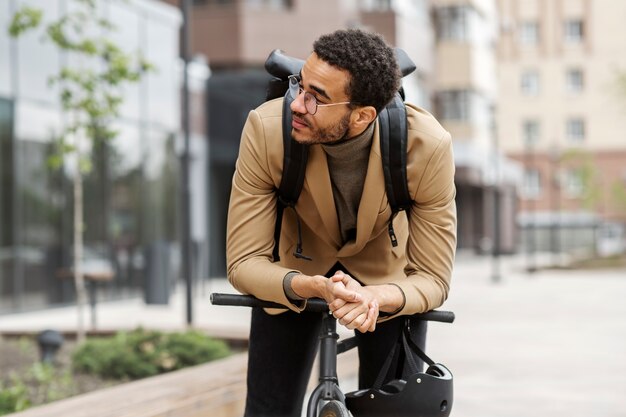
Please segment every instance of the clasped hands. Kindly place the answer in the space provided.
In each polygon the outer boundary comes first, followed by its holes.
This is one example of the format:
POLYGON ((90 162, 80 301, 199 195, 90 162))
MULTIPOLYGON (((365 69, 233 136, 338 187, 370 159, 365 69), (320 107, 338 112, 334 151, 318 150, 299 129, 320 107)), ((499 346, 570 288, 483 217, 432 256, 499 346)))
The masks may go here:
POLYGON ((340 324, 351 330, 357 330, 363 333, 374 331, 379 314, 379 303, 374 290, 362 285, 353 278, 341 271, 337 271, 334 275, 327 280, 325 289, 324 297, 329 306, 330 311, 340 324))

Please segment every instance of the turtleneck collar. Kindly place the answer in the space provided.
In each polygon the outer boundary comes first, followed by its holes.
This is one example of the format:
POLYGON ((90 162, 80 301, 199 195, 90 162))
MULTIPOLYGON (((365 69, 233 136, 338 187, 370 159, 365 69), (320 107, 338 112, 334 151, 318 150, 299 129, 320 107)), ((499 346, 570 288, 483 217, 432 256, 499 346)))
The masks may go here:
POLYGON ((336 158, 340 158, 345 155, 348 156, 353 155, 370 147, 373 136, 375 123, 373 122, 361 133, 354 137, 334 143, 328 144, 322 144, 324 151, 330 156, 336 158))

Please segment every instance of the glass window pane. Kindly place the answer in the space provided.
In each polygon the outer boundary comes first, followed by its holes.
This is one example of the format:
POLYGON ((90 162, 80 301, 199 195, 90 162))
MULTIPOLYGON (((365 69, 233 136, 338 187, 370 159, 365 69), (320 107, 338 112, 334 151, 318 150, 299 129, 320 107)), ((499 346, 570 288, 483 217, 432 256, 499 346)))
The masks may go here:
POLYGON ((61 116, 54 108, 36 104, 29 101, 16 101, 15 130, 15 134, 17 138, 28 138, 28 140, 34 140, 48 142, 61 131, 62 123, 61 116))
POLYGON ((584 190, 583 177, 582 172, 577 169, 571 169, 566 172, 565 183, 565 190, 568 196, 573 198, 581 196, 584 190))
POLYGON ((65 233, 71 223, 71 206, 68 211, 68 188, 62 170, 54 170, 49 167, 47 161, 52 154, 52 138, 58 133, 60 126, 60 116, 55 108, 28 102, 17 102, 16 107, 14 188, 13 221, 16 225, 12 242, 17 255, 15 259, 16 266, 11 273, 18 284, 15 288, 20 308, 29 308, 41 307, 49 303, 69 302, 73 297, 72 286, 67 271, 71 257, 67 240, 71 233, 65 233))
MULTIPOLYGON (((123 49, 125 53, 136 54, 144 49, 139 43, 140 25, 140 21, 137 12, 138 9, 134 8, 131 3, 125 2, 109 2, 109 18, 115 27, 109 36, 112 41, 123 49)), ((122 93, 124 101, 120 109, 120 113, 125 118, 135 120, 139 120, 141 115, 140 106, 140 87, 139 83, 126 83, 123 88, 122 93)))
POLYGON ((180 75, 178 69, 178 30, 176 26, 167 25, 161 20, 147 20, 147 41, 146 58, 155 66, 155 70, 147 75, 147 84, 149 88, 147 96, 148 120, 152 123, 161 125, 168 130, 177 129, 180 123, 180 75))
POLYGON ((540 137, 540 126, 539 121, 535 120, 527 120, 523 122, 522 130, 523 128, 523 139, 525 144, 528 145, 535 144, 539 141, 540 137))
POLYGON ((13 190, 14 186, 13 135, 13 106, 11 101, 0 98, 0 312, 11 307, 15 299, 12 286, 13 278, 13 230, 14 226, 13 219, 13 205, 14 201, 13 190))
POLYGON ((438 39, 443 40, 465 41, 468 37, 468 20, 469 8, 464 6, 453 6, 449 7, 443 7, 436 10, 436 26, 438 39))
POLYGON ((10 2, 0 2, 0 29, 0 54, 0 95, 10 96, 11 92, 11 75, 10 66, 11 62, 10 57, 10 49, 9 35, 5 28, 8 28, 10 16, 9 15, 9 10, 10 2))
POLYGON ((457 120, 462 121, 469 120, 470 114, 470 92, 465 90, 453 90, 451 91, 443 91, 438 94, 438 112, 442 120, 457 120))
POLYGON ((535 21, 525 21, 520 24, 519 39, 520 43, 526 45, 536 45, 539 41, 539 24, 535 21))
POLYGON ((577 43, 582 42, 584 36, 583 25, 582 20, 577 19, 573 19, 565 22, 564 27, 564 37, 566 42, 571 43, 577 43))
POLYGON ((585 140, 585 123, 583 119, 579 118, 572 118, 567 121, 566 126, 566 136, 569 141, 575 143, 579 143, 585 140))
POLYGON ((107 157, 108 183, 108 228, 109 240, 117 268, 116 285, 127 287, 139 286, 143 282, 144 262, 142 227, 144 214, 149 208, 144 206, 142 202, 144 193, 142 178, 142 165, 143 153, 139 127, 125 123, 114 126, 119 134, 110 144, 107 157))
POLYGON ((521 90, 523 94, 528 95, 538 95, 540 91, 540 77, 538 72, 533 70, 529 70, 531 71, 526 71, 522 73, 521 80, 521 90))
POLYGON ((17 1, 17 7, 28 5, 41 9, 44 13, 42 25, 38 28, 24 34, 17 40, 18 56, 18 93, 20 97, 52 103, 58 103, 57 93, 59 89, 55 86, 49 86, 48 81, 50 76, 58 73, 60 66, 60 56, 58 51, 51 42, 42 42, 42 37, 45 25, 58 17, 58 2, 54 0, 33 0, 29 1, 17 1))
POLYGON ((148 242, 157 240, 173 242, 177 240, 177 209, 179 189, 179 163, 175 149, 175 134, 156 129, 147 131, 146 155, 143 173, 145 182, 144 186, 146 211, 144 220, 146 227, 145 237, 148 242))
POLYGON ((531 199, 535 199, 539 197, 541 193, 541 176, 539 171, 535 169, 526 169, 524 173, 524 179, 522 190, 522 194, 524 198, 531 199))
POLYGON ((569 69, 566 74, 566 88, 567 92, 573 93, 577 93, 582 91, 584 86, 583 71, 579 69, 569 69))

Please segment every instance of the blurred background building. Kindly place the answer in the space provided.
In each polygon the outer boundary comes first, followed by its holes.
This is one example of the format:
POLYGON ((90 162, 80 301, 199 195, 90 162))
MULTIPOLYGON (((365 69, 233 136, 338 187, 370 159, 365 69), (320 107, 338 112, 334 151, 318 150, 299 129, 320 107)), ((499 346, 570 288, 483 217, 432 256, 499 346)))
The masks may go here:
POLYGON ((619 81, 626 69, 624 22, 626 3, 607 0, 498 0, 500 20, 500 35, 498 47, 499 76, 498 117, 498 135, 507 154, 524 165, 524 181, 521 189, 519 220, 526 249, 532 251, 549 251, 557 254, 596 251, 603 255, 624 252, 624 226, 626 219, 626 97, 624 88, 619 81))
POLYGON ((517 243, 517 230, 515 226, 516 200, 516 190, 521 178, 520 167, 503 157, 499 147, 495 127, 495 113, 498 88, 496 66, 497 15, 495 2, 491 0, 454 1, 450 0, 432 0, 432 14, 436 28, 435 65, 433 76, 435 81, 434 114, 452 135, 457 169, 458 248, 485 252, 514 253, 517 243))
MULTIPOLYGON (((178 194, 179 187, 180 81, 179 42, 180 14, 177 9, 157 1, 137 0, 130 2, 101 2, 101 11, 118 26, 112 38, 129 51, 140 50, 157 69, 139 83, 126 87, 122 118, 114 125, 120 135, 108 146, 91 149, 95 168, 84 180, 85 222, 85 269, 88 274, 97 274, 114 278, 99 288, 99 298, 106 299, 145 295, 161 302, 167 302, 167 289, 173 282, 179 269, 178 194)), ((20 6, 29 5, 43 9, 45 22, 57 18, 71 5, 69 0, 7 0, 0 2, 0 312, 25 310, 73 302, 75 298, 74 283, 67 271, 72 266, 72 181, 67 168, 52 171, 46 163, 51 154, 53 137, 65 120, 59 101, 57 88, 48 86, 48 78, 73 59, 40 40, 42 28, 14 40, 7 32, 12 15, 20 6)), ((202 169, 207 154, 204 132, 205 123, 197 120, 202 114, 195 118, 195 139, 192 143, 197 163, 192 169, 198 185, 203 184, 205 175, 202 169)), ((207 77, 199 63, 195 68, 192 85, 197 96, 203 94, 207 77)), ((201 221, 197 221, 196 241, 200 242, 204 233, 201 221)), ((193 212, 206 212, 206 205, 198 207, 199 201, 193 212)), ((203 187, 195 186, 195 196, 202 196, 203 187)))

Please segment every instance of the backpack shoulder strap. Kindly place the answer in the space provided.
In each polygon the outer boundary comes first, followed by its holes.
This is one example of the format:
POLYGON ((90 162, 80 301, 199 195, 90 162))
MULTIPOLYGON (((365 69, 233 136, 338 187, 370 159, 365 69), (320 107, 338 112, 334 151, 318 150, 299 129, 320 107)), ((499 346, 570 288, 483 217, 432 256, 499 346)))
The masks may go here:
MULTIPOLYGON (((290 107, 292 100, 288 91, 284 97, 282 116, 283 146, 284 151, 283 162, 283 171, 280 185, 277 191, 277 215, 275 224, 273 257, 275 261, 279 261, 279 245, 283 212, 286 207, 294 208, 300 194, 304 180, 308 155, 308 146, 300 144, 291 137, 291 125, 292 119, 290 107)), ((298 243, 295 255, 302 258, 307 259, 302 253, 302 245, 300 237, 300 224, 298 218, 298 243)))
POLYGON ((393 219, 400 210, 409 213, 412 202, 407 183, 407 142, 408 138, 406 108, 400 94, 396 93, 392 101, 383 109, 379 115, 380 142, 386 191, 389 202, 392 209, 392 215, 389 225, 389 233, 393 246, 398 246, 393 229, 393 219))

